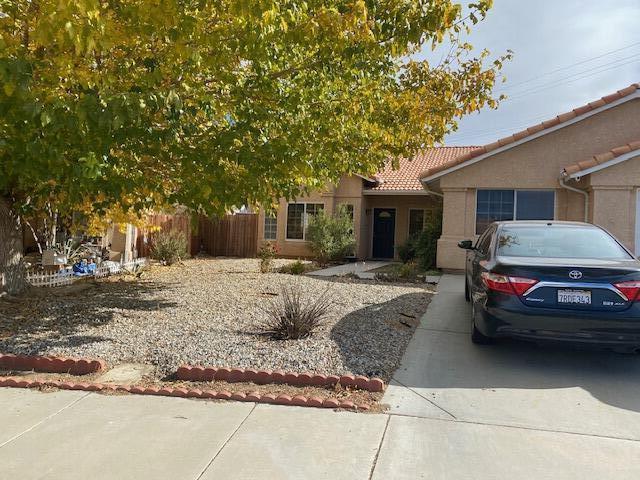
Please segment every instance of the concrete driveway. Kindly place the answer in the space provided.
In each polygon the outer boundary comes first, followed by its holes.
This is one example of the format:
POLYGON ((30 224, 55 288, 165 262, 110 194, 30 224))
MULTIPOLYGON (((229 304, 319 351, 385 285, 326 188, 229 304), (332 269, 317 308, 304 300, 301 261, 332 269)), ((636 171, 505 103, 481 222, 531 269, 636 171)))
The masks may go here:
POLYGON ((410 345, 395 380, 384 397, 391 410, 386 414, 360 414, 319 409, 131 395, 111 396, 75 391, 42 392, 0 388, 0 479, 137 479, 146 478, 174 480, 245 479, 365 480, 426 479, 611 480, 640 478, 640 357, 544 348, 515 343, 481 347, 471 345, 468 330, 469 307, 464 303, 461 277, 443 276, 437 293, 410 345))
POLYGON ((470 340, 470 309, 463 296, 463 276, 444 275, 439 285, 438 292, 424 317, 384 398, 390 406, 391 421, 383 445, 374 478, 555 478, 640 478, 640 357, 603 352, 543 347, 512 341, 490 346, 474 346, 470 340), (399 441, 403 447, 385 448, 399 441))

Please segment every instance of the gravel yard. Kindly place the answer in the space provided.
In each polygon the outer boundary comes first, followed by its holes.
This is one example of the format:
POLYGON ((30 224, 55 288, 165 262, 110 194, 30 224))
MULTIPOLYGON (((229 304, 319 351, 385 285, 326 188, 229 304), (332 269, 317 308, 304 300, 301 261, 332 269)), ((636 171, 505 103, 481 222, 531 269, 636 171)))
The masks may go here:
MULTIPOLYGON (((147 363, 156 366, 158 376, 169 374, 183 363, 330 374, 356 374, 381 377, 388 380, 398 364, 417 323, 430 301, 432 290, 425 284, 393 284, 343 278, 332 279, 271 273, 259 274, 259 259, 219 259, 189 259, 184 265, 151 268, 140 277, 116 278, 55 289, 34 289, 25 297, 0 300, 0 352, 9 353, 98 357, 113 365, 123 362, 147 363), (275 340, 263 334, 260 327, 267 317, 264 310, 270 302, 278 301, 281 287, 287 284, 299 284, 305 297, 314 299, 326 291, 333 303, 330 314, 320 329, 310 337, 302 340, 275 340)), ((275 267, 284 264, 288 260, 275 260, 275 267)))

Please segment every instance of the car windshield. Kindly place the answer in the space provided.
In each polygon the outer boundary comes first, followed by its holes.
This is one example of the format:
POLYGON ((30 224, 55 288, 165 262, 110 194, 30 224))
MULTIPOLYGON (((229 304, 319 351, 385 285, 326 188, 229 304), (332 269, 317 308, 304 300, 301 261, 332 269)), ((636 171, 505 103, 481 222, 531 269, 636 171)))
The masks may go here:
POLYGON ((600 259, 630 259, 630 255, 607 233, 597 228, 576 226, 545 226, 506 226, 501 229, 498 238, 497 254, 501 256, 528 257, 569 258, 600 259))

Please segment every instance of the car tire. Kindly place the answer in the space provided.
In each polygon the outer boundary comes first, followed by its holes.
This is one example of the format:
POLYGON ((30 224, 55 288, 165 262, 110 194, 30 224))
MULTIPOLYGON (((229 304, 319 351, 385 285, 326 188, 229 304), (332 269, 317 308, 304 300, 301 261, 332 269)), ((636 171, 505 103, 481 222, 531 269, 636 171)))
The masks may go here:
POLYGON ((469 303, 471 299, 469 285, 466 276, 465 277, 465 292, 464 290, 465 300, 469 303))
POLYGON ((494 343, 494 339, 483 334, 477 329, 475 322, 475 305, 472 311, 472 324, 471 339, 473 344, 480 345, 489 345, 494 343))

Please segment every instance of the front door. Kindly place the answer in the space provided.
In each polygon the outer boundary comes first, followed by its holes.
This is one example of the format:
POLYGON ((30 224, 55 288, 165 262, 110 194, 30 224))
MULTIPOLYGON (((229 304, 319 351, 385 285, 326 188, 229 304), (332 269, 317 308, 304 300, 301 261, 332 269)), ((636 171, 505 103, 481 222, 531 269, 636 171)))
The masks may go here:
POLYGON ((395 220, 396 210, 391 208, 373 208, 374 215, 373 226, 373 239, 372 258, 388 258, 390 259, 394 257, 395 229, 395 220))

